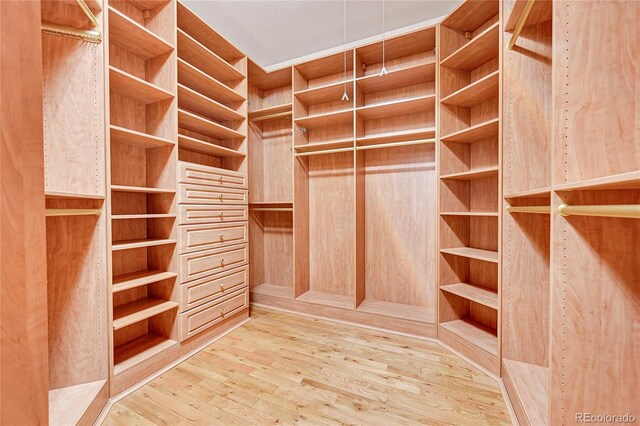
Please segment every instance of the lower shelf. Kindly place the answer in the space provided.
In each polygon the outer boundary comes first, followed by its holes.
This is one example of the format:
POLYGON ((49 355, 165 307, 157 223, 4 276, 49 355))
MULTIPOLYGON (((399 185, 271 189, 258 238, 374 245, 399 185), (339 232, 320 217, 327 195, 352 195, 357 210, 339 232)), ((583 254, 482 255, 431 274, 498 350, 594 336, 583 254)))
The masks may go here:
POLYGON ((441 285, 440 289, 491 308, 498 310, 498 295, 496 291, 483 287, 466 283, 456 283, 452 284, 441 285))
POLYGON ((83 416, 94 401, 106 383, 106 379, 68 387, 51 390, 49 392, 49 424, 54 425, 74 425, 79 423, 83 416))
POLYGON ((433 324, 435 321, 435 313, 433 309, 417 306, 374 300, 364 299, 357 308, 357 311, 386 316, 394 318, 423 322, 433 324))
POLYGON ((524 425, 545 425, 549 424, 549 368, 515 361, 503 359, 503 363, 504 373, 503 377, 506 388, 517 415, 519 422, 524 425))
POLYGON ((144 298, 114 308, 113 317, 113 329, 118 330, 125 327, 175 308, 180 305, 176 302, 153 298, 144 298))
POLYGON ((344 309, 354 310, 354 300, 353 296, 348 296, 311 290, 310 290, 297 298, 296 300, 344 309))
POLYGON ((462 319, 441 323, 440 326, 455 335, 467 341, 475 346, 492 355, 497 357, 498 353, 498 345, 497 338, 494 331, 474 321, 462 319))
POLYGON ((135 366, 156 355, 168 350, 174 346, 179 344, 177 341, 171 340, 164 337, 151 334, 147 334, 115 348, 114 353, 114 375, 118 375, 130 368, 135 366))
POLYGON ((249 290, 253 293, 259 294, 289 299, 293 299, 293 289, 288 287, 270 284, 265 283, 254 287, 249 290))

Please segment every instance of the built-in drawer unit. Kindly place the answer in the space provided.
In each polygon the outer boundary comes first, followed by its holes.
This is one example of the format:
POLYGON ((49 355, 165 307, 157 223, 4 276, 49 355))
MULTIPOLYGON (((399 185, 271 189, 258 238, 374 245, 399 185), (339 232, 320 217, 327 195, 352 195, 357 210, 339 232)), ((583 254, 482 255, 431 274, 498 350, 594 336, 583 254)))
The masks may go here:
POLYGON ((180 289, 181 293, 181 313, 206 303, 219 299, 239 289, 248 285, 248 264, 237 268, 233 269, 223 273, 192 281, 188 283, 181 285, 180 289))
POLYGON ((181 318, 181 339, 187 339, 215 325, 247 308, 249 301, 249 291, 246 287, 241 290, 232 293, 226 296, 195 308, 185 313, 180 314, 181 318))
POLYGON ((226 188, 189 184, 180 184, 180 197, 179 202, 183 204, 204 204, 239 205, 248 203, 248 191, 240 189, 226 188))
POLYGON ((213 223, 227 223, 244 221, 248 220, 248 206, 221 206, 199 205, 180 205, 179 220, 179 224, 183 225, 213 223))
POLYGON ((180 255, 179 270, 180 281, 183 283, 187 282, 214 274, 224 272, 248 263, 248 244, 241 244, 243 245, 232 246, 180 255))
POLYGON ((220 224, 184 225, 179 227, 180 239, 180 251, 182 254, 197 251, 211 249, 248 242, 248 222, 237 222, 239 223, 220 224))
POLYGON ((190 163, 180 162, 180 183, 196 184, 230 188, 247 189, 247 175, 237 173, 232 171, 190 163))

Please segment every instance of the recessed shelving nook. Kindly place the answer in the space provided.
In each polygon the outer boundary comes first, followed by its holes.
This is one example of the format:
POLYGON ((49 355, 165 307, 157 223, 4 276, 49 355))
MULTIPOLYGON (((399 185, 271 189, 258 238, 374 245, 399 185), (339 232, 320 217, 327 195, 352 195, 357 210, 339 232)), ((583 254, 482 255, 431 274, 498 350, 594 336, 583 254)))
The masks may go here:
POLYGON ((499 306, 500 248, 499 244, 501 156, 500 127, 500 84, 499 1, 470 1, 463 3, 440 24, 440 45, 438 75, 440 91, 439 110, 439 248, 439 338, 493 372, 499 374, 499 306))
POLYGON ((177 307, 178 303, 176 279, 177 269, 176 187, 177 137, 175 123, 177 116, 175 61, 175 32, 170 24, 177 18, 175 1, 142 2, 113 0, 108 3, 110 120, 110 191, 111 245, 113 324, 113 373, 112 392, 116 393, 130 386, 166 362, 165 356, 177 355, 178 343, 177 307), (173 347, 173 353, 165 351, 173 347))

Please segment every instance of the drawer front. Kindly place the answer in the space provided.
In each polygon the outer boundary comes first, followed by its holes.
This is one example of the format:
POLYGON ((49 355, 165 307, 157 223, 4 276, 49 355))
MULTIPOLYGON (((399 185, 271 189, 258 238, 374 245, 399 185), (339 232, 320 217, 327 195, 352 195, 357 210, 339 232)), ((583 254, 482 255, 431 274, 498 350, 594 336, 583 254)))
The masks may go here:
POLYGON ((206 303, 225 297, 235 291, 248 285, 248 264, 241 267, 231 270, 225 273, 215 275, 189 282, 189 283, 180 286, 181 296, 181 311, 184 312, 206 303))
POLYGON ((179 224, 187 225, 192 224, 219 223, 239 222, 248 220, 248 207, 244 206, 218 206, 196 205, 179 205, 179 224))
POLYGON ((249 289, 245 288, 242 290, 234 293, 224 298, 205 304, 186 313, 180 314, 181 320, 181 337, 183 340, 191 337, 217 324, 239 312, 247 308, 249 301, 249 289))
POLYGON ((215 224, 193 225, 179 226, 180 240, 180 253, 187 253, 202 250, 210 249, 248 242, 248 222, 241 222, 230 224, 215 224))
POLYGON ((199 204, 240 205, 248 203, 248 191, 246 190, 206 186, 189 184, 180 184, 180 203, 189 204, 199 204))
POLYGON ((191 163, 180 162, 180 182, 185 183, 234 188, 247 189, 247 175, 223 169, 199 165, 191 163))
POLYGON ((248 263, 248 244, 244 244, 239 246, 226 247, 215 249, 180 255, 179 270, 180 278, 183 283, 230 270, 248 263))

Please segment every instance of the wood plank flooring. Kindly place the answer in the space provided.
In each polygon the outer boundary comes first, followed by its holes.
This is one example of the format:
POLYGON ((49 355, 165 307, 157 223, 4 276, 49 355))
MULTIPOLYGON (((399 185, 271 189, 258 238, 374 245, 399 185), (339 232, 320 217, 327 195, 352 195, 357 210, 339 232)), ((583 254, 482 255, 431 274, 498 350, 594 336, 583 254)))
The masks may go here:
POLYGON ((104 425, 245 425, 302 424, 335 425, 341 424, 374 425, 446 424, 479 425, 486 424, 495 425, 510 424, 509 416, 497 383, 450 352, 436 344, 409 338, 266 309, 252 307, 252 320, 153 381, 114 404, 105 421, 104 425))

